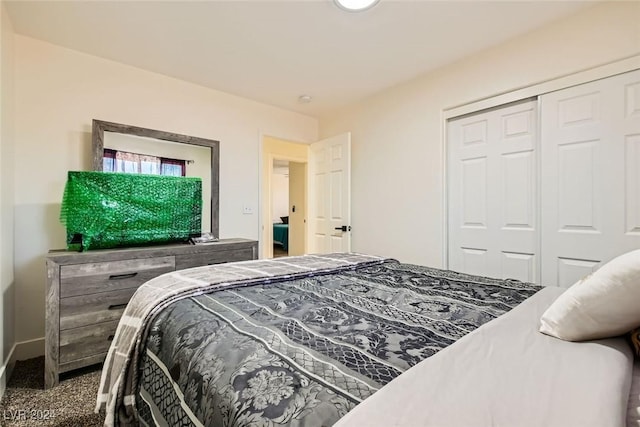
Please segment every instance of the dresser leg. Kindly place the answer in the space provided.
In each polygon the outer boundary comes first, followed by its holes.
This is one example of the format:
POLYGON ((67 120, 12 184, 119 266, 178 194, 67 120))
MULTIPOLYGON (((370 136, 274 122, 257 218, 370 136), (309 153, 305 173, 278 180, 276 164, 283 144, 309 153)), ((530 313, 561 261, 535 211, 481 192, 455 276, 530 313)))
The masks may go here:
POLYGON ((52 388, 58 385, 59 381, 59 376, 58 371, 56 366, 45 358, 44 381, 44 386, 45 390, 52 388))

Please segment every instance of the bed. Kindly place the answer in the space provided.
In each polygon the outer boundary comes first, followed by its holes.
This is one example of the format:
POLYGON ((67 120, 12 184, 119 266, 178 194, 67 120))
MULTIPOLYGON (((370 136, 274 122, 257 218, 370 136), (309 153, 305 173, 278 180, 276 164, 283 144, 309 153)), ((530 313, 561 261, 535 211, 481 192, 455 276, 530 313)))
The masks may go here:
POLYGON ((280 244, 286 252, 288 250, 288 233, 289 223, 273 223, 273 240, 275 244, 280 244))
POLYGON ((576 344, 562 341, 537 333, 539 315, 562 291, 512 280, 499 280, 428 268, 361 254, 331 254, 281 258, 210 266, 169 273, 152 280, 140 288, 125 311, 103 369, 97 407, 106 410, 105 425, 308 426, 470 426, 622 426, 626 417, 633 361, 629 346, 620 338, 576 344))

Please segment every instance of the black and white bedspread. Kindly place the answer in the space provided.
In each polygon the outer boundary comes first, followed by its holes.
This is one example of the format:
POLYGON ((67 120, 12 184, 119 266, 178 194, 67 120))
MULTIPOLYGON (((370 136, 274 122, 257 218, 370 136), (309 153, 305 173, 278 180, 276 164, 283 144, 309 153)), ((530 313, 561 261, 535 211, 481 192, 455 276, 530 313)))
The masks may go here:
POLYGON ((207 294, 188 297, 169 305, 152 321, 142 357, 140 386, 135 398, 141 425, 272 426, 285 424, 299 426, 329 426, 358 404, 403 372, 485 323, 508 311, 539 290, 538 286, 511 280, 503 281, 410 265, 389 260, 380 264, 293 280, 273 280, 269 283, 242 287, 222 286, 207 294))

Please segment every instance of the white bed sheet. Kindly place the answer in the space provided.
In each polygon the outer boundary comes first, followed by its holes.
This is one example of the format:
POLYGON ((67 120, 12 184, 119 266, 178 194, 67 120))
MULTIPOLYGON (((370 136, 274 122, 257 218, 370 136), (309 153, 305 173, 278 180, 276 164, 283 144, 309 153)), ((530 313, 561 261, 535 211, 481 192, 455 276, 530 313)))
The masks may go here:
POLYGON ((578 343, 565 342, 538 332, 540 316, 564 289, 550 287, 543 289, 508 313, 484 325, 447 348, 410 369, 352 410, 334 426, 338 427, 355 426, 489 427, 625 427, 627 408, 632 375, 633 357, 627 343, 620 338, 578 343))
POLYGON ((633 369, 631 388, 629 396, 627 414, 627 427, 640 427, 640 360, 636 360, 633 369))

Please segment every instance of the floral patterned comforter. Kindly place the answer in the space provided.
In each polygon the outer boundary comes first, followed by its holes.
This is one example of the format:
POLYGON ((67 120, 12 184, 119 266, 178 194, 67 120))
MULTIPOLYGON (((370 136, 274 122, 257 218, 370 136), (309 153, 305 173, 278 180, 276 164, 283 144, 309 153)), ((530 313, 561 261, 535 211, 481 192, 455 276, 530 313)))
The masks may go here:
POLYGON ((186 298, 172 304, 157 316, 151 326, 142 360, 140 388, 135 397, 141 425, 195 426, 330 426, 353 407, 399 375, 481 325, 503 314, 539 290, 539 286, 512 280, 503 281, 388 261, 355 270, 244 287, 222 287, 208 294, 186 298))

